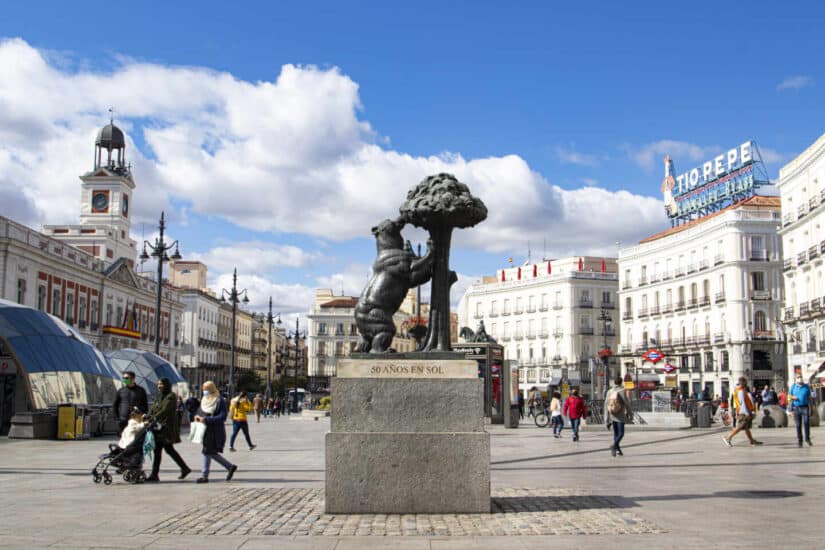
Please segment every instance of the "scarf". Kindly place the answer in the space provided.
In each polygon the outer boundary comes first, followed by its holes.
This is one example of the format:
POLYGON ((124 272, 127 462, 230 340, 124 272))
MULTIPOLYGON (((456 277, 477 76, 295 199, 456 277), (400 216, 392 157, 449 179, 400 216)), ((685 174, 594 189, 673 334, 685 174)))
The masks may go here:
POLYGON ((207 414, 214 414, 218 404, 218 400, 220 396, 214 383, 210 381, 210 382, 203 383, 209 393, 201 401, 201 409, 207 414))

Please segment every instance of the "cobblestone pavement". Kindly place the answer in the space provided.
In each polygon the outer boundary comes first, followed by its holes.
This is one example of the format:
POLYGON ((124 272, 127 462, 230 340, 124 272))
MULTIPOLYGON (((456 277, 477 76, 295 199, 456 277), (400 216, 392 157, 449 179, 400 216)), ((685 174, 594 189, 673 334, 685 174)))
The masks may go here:
POLYGON ((226 490, 204 504, 177 514, 146 530, 143 534, 182 535, 240 535, 323 536, 459 536, 652 534, 665 532, 654 524, 637 516, 609 498, 564 490, 505 489, 493 492, 492 514, 386 514, 330 515, 324 513, 323 491, 319 489, 276 489, 255 488, 226 490))

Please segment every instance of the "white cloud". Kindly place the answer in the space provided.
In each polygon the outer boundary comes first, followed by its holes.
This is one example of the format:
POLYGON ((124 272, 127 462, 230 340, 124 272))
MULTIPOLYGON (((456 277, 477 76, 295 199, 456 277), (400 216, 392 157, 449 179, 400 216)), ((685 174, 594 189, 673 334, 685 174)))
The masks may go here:
MULTIPOLYGON (((309 286, 294 284, 281 284, 275 283, 259 275, 252 275, 240 273, 236 284, 239 291, 246 290, 250 302, 242 306, 244 310, 259 312, 268 310, 269 297, 273 298, 273 313, 290 314, 306 314, 309 304, 314 303, 315 290, 309 286)), ((209 276, 209 286, 220 298, 222 289, 229 291, 233 288, 232 271, 209 276)))
POLYGON ((790 155, 786 155, 779 152, 773 149, 759 146, 758 151, 764 163, 778 163, 783 162, 788 159, 790 155))
POLYGON ((281 267, 290 267, 295 268, 302 267, 313 261, 317 260, 319 256, 292 245, 284 245, 255 241, 234 243, 231 245, 215 247, 204 253, 193 253, 188 255, 187 259, 200 261, 218 272, 230 272, 236 267, 240 273, 266 273, 281 267))
POLYGON ((626 146, 627 153, 631 159, 644 170, 651 172, 658 166, 664 174, 664 156, 668 155, 673 159, 676 172, 680 172, 676 161, 683 160, 694 162, 701 162, 722 149, 716 146, 702 146, 682 141, 672 140, 660 140, 638 147, 626 146))
POLYGON ((359 296, 369 280, 372 274, 371 265, 354 263, 347 266, 343 272, 336 273, 329 275, 320 276, 316 278, 317 287, 331 289, 334 294, 341 294, 349 296, 359 296))
MULTIPOLYGON (((80 182, 75 178, 91 168, 94 137, 110 104, 116 107, 119 124, 127 134, 127 158, 132 164, 138 187, 133 198, 133 221, 155 224, 161 208, 171 212, 171 198, 196 215, 221 217, 244 228, 260 231, 300 233, 334 242, 367 235, 371 226, 384 217, 395 217, 408 189, 430 173, 453 172, 490 207, 489 219, 473 231, 456 231, 456 243, 494 251, 509 250, 546 237, 560 249, 615 240, 613 233, 638 236, 660 229, 664 220, 657 200, 591 188, 566 190, 553 186, 517 155, 469 159, 451 151, 420 158, 386 148, 388 141, 359 118, 361 107, 357 84, 337 68, 285 65, 272 81, 247 82, 226 73, 198 67, 171 67, 125 59, 108 72, 90 70, 82 61, 69 69, 17 38, 0 42, 0 175, 23 190, 24 201, 13 208, 42 223, 68 223, 76 221, 80 197, 80 182), (146 144, 139 151, 134 140, 146 144)), ((636 152, 640 163, 652 162, 655 150, 636 152)), ((4 200, 0 213, 16 217, 4 200)))
POLYGON ((555 151, 558 158, 562 163, 586 166, 593 166, 599 163, 600 159, 598 155, 583 153, 576 150, 574 144, 568 147, 562 146, 556 146, 555 151))
POLYGON ((813 80, 810 76, 804 75, 793 75, 795 76, 790 76, 781 81, 776 87, 779 91, 791 89, 796 90, 813 85, 813 80))

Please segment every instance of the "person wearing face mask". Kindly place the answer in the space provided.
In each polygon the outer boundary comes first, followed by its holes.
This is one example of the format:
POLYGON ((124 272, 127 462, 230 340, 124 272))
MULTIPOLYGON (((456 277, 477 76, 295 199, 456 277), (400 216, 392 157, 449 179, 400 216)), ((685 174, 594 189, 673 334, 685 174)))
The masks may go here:
POLYGON ((227 469, 226 481, 230 481, 238 467, 229 462, 222 454, 226 441, 225 423, 228 412, 226 401, 221 397, 213 381, 208 381, 203 384, 203 395, 198 412, 194 419, 197 422, 202 422, 207 426, 202 442, 203 465, 201 477, 197 479, 197 483, 205 483, 209 481, 209 477, 211 461, 214 460, 227 469))
POLYGON ((812 407, 811 390, 809 386, 805 384, 802 376, 797 374, 794 385, 791 388, 788 395, 788 399, 791 405, 796 425, 796 430, 799 448, 803 446, 803 426, 804 428, 804 438, 808 445, 812 446, 810 435, 810 412, 812 407))
POLYGON ((117 391, 113 406, 113 412, 118 420, 119 426, 119 436, 128 423, 130 415, 134 407, 142 413, 147 413, 148 409, 148 401, 146 391, 141 387, 135 383, 135 373, 132 371, 125 371, 122 376, 123 386, 117 391))
POLYGON ((153 464, 151 473, 146 482, 159 482, 159 472, 163 450, 173 459, 180 469, 181 473, 178 479, 182 480, 192 471, 174 448, 174 444, 180 442, 179 429, 179 417, 177 413, 177 397, 172 391, 171 381, 167 378, 161 378, 157 383, 159 393, 149 412, 161 426, 160 430, 154 432, 156 441, 153 464))

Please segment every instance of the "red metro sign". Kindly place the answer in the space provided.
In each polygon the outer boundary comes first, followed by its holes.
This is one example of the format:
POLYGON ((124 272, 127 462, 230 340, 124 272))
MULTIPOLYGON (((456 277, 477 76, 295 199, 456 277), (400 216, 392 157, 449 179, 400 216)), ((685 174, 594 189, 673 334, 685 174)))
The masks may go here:
POLYGON ((660 361, 664 358, 664 354, 657 349, 653 348, 646 351, 642 356, 642 358, 654 364, 660 361))
POLYGON ((667 363, 662 367, 663 371, 667 374, 671 374, 677 370, 677 367, 669 363, 667 363))

